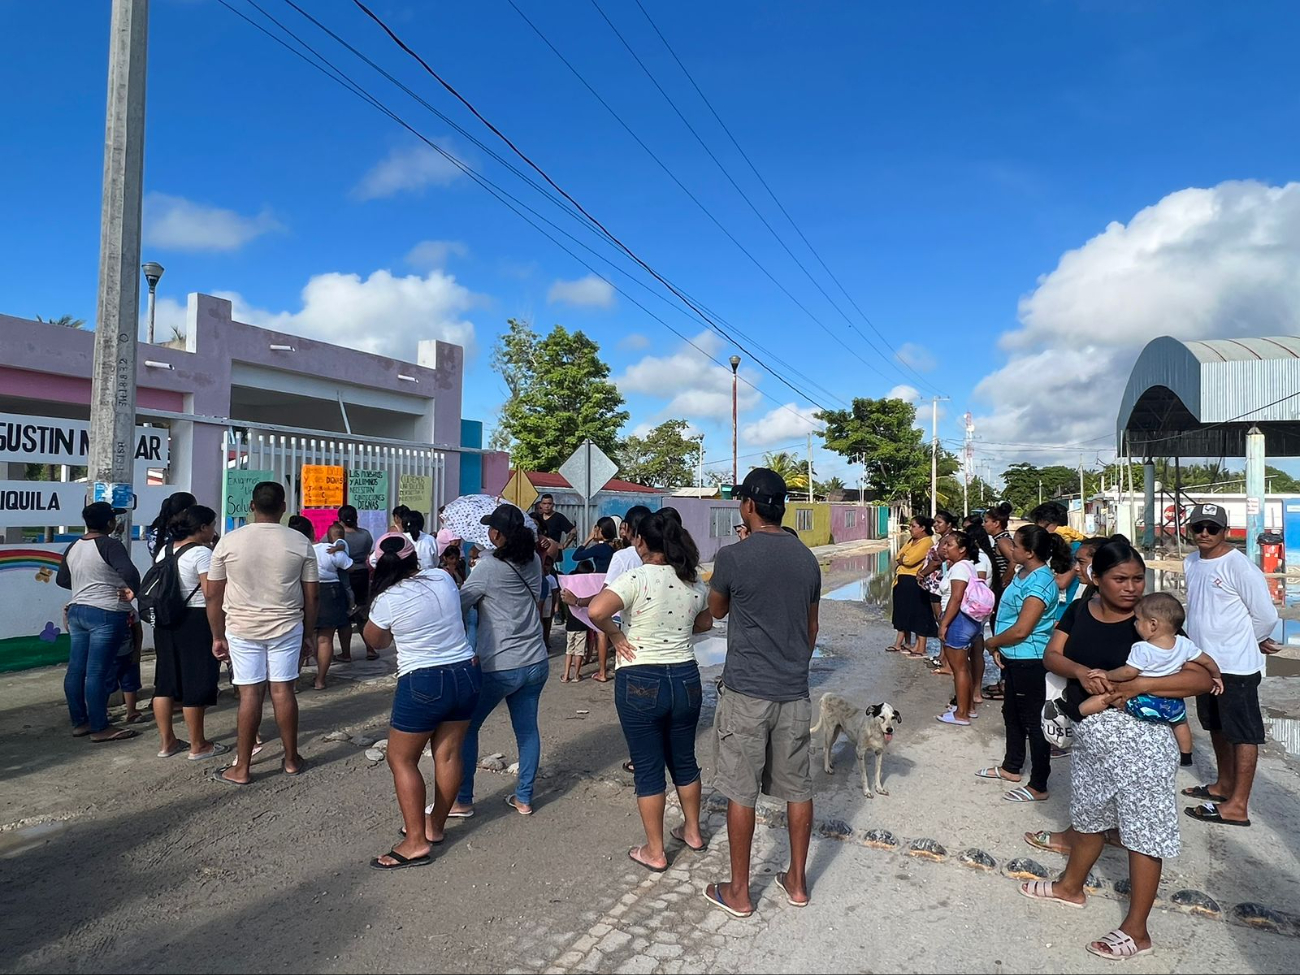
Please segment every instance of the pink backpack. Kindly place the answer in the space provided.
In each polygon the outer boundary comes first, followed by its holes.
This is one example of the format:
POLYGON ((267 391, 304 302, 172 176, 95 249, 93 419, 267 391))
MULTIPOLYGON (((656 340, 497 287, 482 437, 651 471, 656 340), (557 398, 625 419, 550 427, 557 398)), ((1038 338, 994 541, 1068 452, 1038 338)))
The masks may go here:
POLYGON ((967 585, 962 598, 961 611, 977 622, 981 623, 987 620, 994 610, 996 600, 993 592, 986 582, 976 576, 967 585))

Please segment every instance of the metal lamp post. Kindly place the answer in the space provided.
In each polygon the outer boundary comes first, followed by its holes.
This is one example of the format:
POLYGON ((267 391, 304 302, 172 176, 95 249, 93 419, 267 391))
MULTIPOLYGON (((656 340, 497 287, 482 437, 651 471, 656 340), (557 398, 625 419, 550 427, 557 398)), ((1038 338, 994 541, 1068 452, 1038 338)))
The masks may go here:
POLYGON ((736 452, 736 371, 740 366, 740 356, 734 354, 731 358, 732 370, 732 484, 740 483, 740 466, 736 452))
POLYGON ((164 272, 163 266, 155 262, 148 262, 142 265, 142 270, 146 278, 148 286, 148 311, 147 340, 148 344, 153 344, 155 337, 155 303, 156 287, 164 272))

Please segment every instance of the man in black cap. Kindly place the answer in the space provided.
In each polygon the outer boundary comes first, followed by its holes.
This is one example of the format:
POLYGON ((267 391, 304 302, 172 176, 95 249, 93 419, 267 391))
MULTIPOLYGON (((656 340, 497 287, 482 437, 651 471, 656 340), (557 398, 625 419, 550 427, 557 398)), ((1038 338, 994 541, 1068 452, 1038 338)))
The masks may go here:
POLYGON ((784 480, 772 470, 761 468, 750 471, 739 489, 740 514, 751 535, 744 544, 725 547, 717 554, 708 603, 714 618, 728 617, 726 658, 715 719, 718 748, 716 787, 729 798, 727 821, 732 873, 728 882, 708 885, 703 892, 711 904, 737 917, 747 917, 754 911, 748 884, 756 802, 760 792, 786 801, 791 854, 789 869, 775 878, 791 905, 801 908, 809 903, 805 870, 811 835, 813 811, 809 745, 811 717, 808 669, 817 634, 821 579, 819 563, 800 539, 782 530, 787 489, 784 480))
POLYGON ((1189 637, 1218 664, 1225 685, 1221 695, 1204 694, 1197 698, 1197 713, 1202 727, 1210 732, 1219 771, 1215 783, 1185 789, 1183 794, 1207 801, 1185 810, 1188 816, 1208 822, 1249 827, 1248 803, 1255 773, 1259 746, 1265 742, 1265 730, 1257 694, 1265 664, 1265 655, 1281 649, 1270 638, 1279 618, 1262 571, 1227 541, 1228 514, 1220 504, 1196 504, 1186 522, 1197 550, 1186 558, 1184 568, 1187 585, 1186 629, 1189 637))

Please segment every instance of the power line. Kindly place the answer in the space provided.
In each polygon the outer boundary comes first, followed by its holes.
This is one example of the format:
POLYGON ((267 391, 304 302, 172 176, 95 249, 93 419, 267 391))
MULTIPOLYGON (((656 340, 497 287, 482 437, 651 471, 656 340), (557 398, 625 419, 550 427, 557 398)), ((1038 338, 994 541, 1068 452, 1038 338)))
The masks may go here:
MULTIPOLYGON (((899 354, 857 303, 827 264, 791 215, 728 127, 640 0, 634 0, 654 31, 733 145, 748 165, 750 169, 823 269, 870 328, 892 353, 917 379, 932 390, 938 391, 936 387, 927 381, 908 363, 899 354)), ((850 327, 856 329, 850 321, 850 327)))
MULTIPOLYGON (((624 290, 611 282, 580 257, 523 213, 521 207, 592 253, 597 253, 529 206, 479 173, 419 131, 321 54, 299 36, 263 9, 253 0, 248 3, 318 59, 313 60, 225 1, 218 0, 221 5, 400 125, 454 165, 489 193, 598 277, 603 280, 643 311, 693 348, 722 368, 726 368, 719 360, 647 308, 624 290)), ((758 364, 798 395, 808 400, 812 399, 714 324, 716 330, 750 355, 758 364)), ((803 419, 803 415, 791 409, 744 377, 738 377, 740 381, 782 408, 803 419)), ((290 5, 315 21, 290 0, 286 0, 290 5)))
MULTIPOLYGON (((687 196, 762 273, 819 327, 886 382, 892 381, 874 365, 851 348, 836 335, 759 261, 754 255, 699 199, 645 142, 536 25, 513 0, 506 0, 525 22, 651 158, 687 196)), ((389 33, 392 38, 437 77, 422 59, 402 43, 390 29, 358 0, 353 0, 389 33)), ((450 90, 455 91, 439 77, 439 81, 450 90)), ((520 152, 517 148, 507 141, 515 151, 520 152)), ((468 101, 462 100, 469 107, 468 101)))
MULTIPOLYGON (((708 145, 618 28, 596 0, 589 1, 684 125, 705 152, 763 225, 819 292, 844 320, 851 330, 856 331, 851 320, 788 245, 708 145)), ((896 369, 900 375, 906 376, 894 360, 864 336, 857 333, 875 353, 896 369)))

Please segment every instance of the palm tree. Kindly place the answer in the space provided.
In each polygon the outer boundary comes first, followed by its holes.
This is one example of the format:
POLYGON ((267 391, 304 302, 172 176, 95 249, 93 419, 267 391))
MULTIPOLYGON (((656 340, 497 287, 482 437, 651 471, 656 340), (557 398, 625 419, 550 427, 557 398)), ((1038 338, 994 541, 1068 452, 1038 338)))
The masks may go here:
POLYGON ((814 492, 828 497, 831 492, 844 490, 846 486, 845 482, 838 476, 834 476, 828 481, 822 482, 814 481, 814 492))
POLYGON ((76 329, 80 329, 84 327, 86 321, 65 314, 56 319, 55 318, 45 319, 38 315, 36 321, 76 329))
POLYGON ((808 472, 806 464, 801 462, 794 454, 785 451, 764 454, 764 466, 772 470, 783 478, 788 489, 808 492, 808 472))

